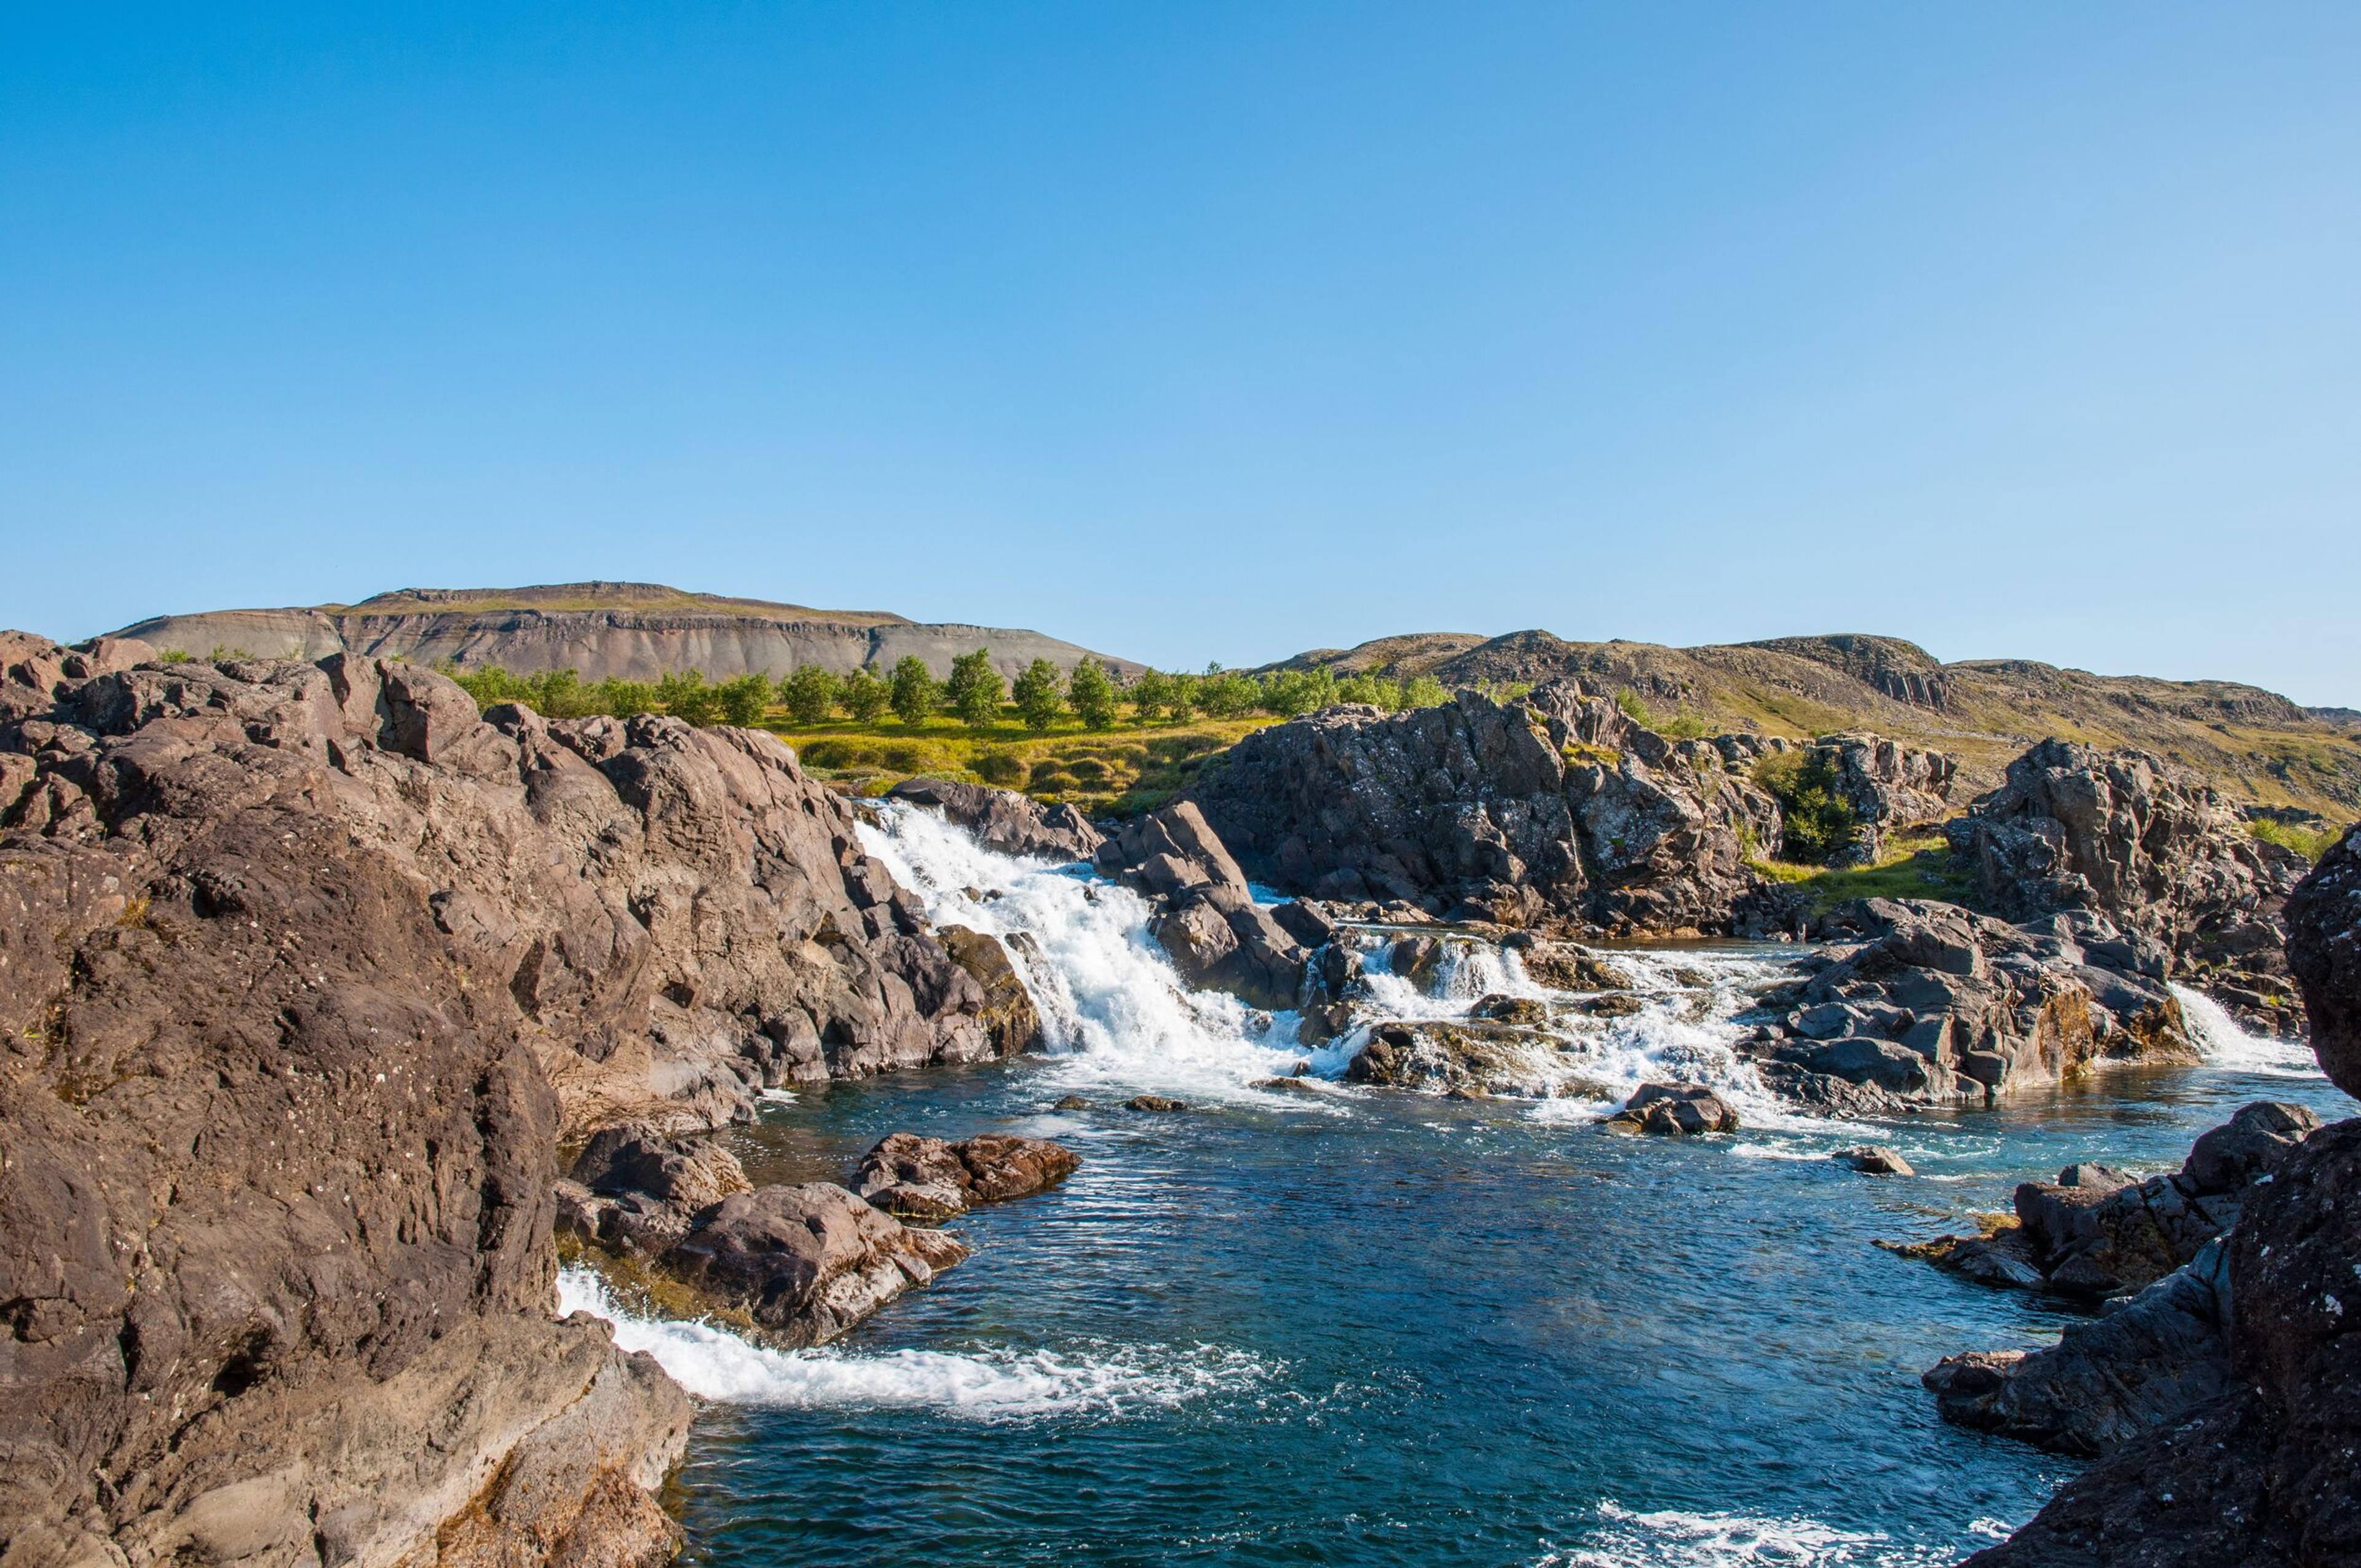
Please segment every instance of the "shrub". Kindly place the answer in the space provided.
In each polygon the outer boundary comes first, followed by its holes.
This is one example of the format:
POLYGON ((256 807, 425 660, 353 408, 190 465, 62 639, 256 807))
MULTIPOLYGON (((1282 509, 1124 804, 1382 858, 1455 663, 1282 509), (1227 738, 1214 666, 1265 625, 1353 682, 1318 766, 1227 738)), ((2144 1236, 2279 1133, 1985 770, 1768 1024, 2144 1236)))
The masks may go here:
POLYGON ((1027 777, 1027 771, 1022 762, 1014 754, 1004 751, 987 751, 978 755, 972 764, 972 770, 985 783, 1005 787, 1015 785, 1027 777))
POLYGON ((890 685, 889 705, 904 725, 915 727, 924 722, 940 702, 940 689, 924 661, 915 655, 905 655, 894 667, 890 685))
POLYGON ((887 745, 881 750, 882 764, 890 771, 905 773, 916 773, 927 770, 929 765, 928 752, 921 746, 905 743, 887 745))
POLYGON ((680 718, 689 724, 701 727, 712 724, 719 718, 720 704, 718 690, 707 684, 701 669, 692 668, 686 671, 665 675, 655 685, 655 698, 665 713, 680 718))
POLYGON ((1360 673, 1347 676, 1336 685, 1336 700, 1341 703, 1367 705, 1390 709, 1397 706, 1401 692, 1399 685, 1367 673, 1360 673))
POLYGON ((1443 706, 1452 700, 1451 694, 1437 678, 1430 674, 1423 674, 1404 682, 1401 690, 1400 706, 1404 708, 1421 708, 1443 706))
POLYGON ((772 687, 767 674, 749 672, 718 687, 718 698, 722 714, 730 724, 743 728, 757 725, 768 709, 772 695, 772 687))
POLYGON ((854 720, 865 725, 873 725, 891 703, 891 691, 886 684, 864 667, 855 671, 840 680, 837 701, 854 720))
POLYGON ((1116 689, 1106 670, 1096 660, 1085 658, 1076 664, 1068 684, 1067 699, 1088 730, 1104 730, 1115 723, 1117 714, 1116 689))
POLYGON ((806 663, 796 668, 780 685, 780 696, 792 719, 798 725, 814 726, 827 722, 838 702, 840 684, 833 673, 818 664, 806 663))
POLYGON ((1628 718, 1643 728, 1653 729, 1657 727, 1650 710, 1635 691, 1626 688, 1619 692, 1616 700, 1618 706, 1628 718))
POLYGON ((1195 706, 1204 714, 1214 718, 1233 718, 1250 713, 1262 704, 1263 684, 1249 674, 1223 670, 1218 663, 1212 663, 1195 684, 1195 706))
POLYGON ((1833 770, 1818 754, 1799 751, 1764 758, 1754 766, 1752 778, 1781 804, 1784 824, 1781 853, 1785 860, 1808 864, 1828 864, 1856 845, 1861 823, 1852 808, 1836 794, 1833 770))
POLYGON ((1164 715, 1171 702, 1175 689, 1174 677, 1150 667, 1132 682, 1126 694, 1133 705, 1137 718, 1141 723, 1153 722, 1164 715))
POLYGON ((661 706, 654 684, 609 677, 591 688, 589 711, 609 714, 620 718, 659 711, 661 706))
POLYGON ((2246 822, 2247 830, 2253 837, 2285 848, 2315 863, 2343 837, 2343 828, 2324 821, 2318 824, 2283 821, 2269 817, 2256 817, 2246 822))
POLYGON ((1275 673, 1264 685, 1261 706, 1265 710, 1282 718, 1292 718, 1334 705, 1337 699, 1337 684, 1334 672, 1324 667, 1310 670, 1284 670, 1275 673))
POLYGON ((1012 695, 1027 728, 1038 734, 1047 733, 1063 714, 1065 703, 1058 671, 1046 658, 1037 658, 1016 677, 1012 695))
POLYGON ((1004 679, 991 663, 988 649, 980 648, 971 653, 956 657, 946 688, 953 711, 972 729, 989 728, 998 718, 1005 690, 1004 679))

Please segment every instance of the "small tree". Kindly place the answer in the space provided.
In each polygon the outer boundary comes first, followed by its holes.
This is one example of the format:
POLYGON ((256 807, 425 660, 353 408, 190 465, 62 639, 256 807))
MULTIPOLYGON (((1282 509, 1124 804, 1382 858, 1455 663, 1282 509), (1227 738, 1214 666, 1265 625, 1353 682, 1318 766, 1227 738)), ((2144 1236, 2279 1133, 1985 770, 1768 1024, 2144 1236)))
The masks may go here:
POLYGON ((1137 717, 1141 723, 1150 723, 1161 717, 1170 700, 1173 688, 1173 677, 1150 667, 1132 682, 1126 694, 1133 704, 1137 717))
POLYGON ((1036 734, 1046 734, 1063 714, 1065 703, 1058 671, 1046 658, 1038 657, 1016 677, 1012 695, 1027 727, 1036 734))
POLYGON ((905 656, 894 666, 890 688, 890 707, 905 726, 917 727, 935 710, 941 699, 941 690, 923 660, 914 654, 905 656))
POLYGON ((974 652, 956 657, 947 688, 953 709, 964 722, 973 729, 986 729, 997 719, 1005 691, 1005 680, 990 663, 988 649, 979 648, 974 652))
POLYGON ((1349 675, 1338 684, 1335 696, 1340 703, 1367 705, 1388 708, 1393 707, 1400 694, 1400 688, 1369 674, 1361 673, 1349 675))
POLYGON ((821 665, 807 663, 796 667, 781 685, 779 696, 797 725, 814 726, 827 722, 838 702, 840 686, 836 676, 821 665))
POLYGON ((1117 693, 1107 671, 1095 659, 1084 658, 1075 665, 1068 685, 1067 698, 1088 730, 1104 730, 1115 723, 1117 712, 1117 693))
POLYGON ((717 690, 708 685, 700 669, 693 668, 686 671, 665 675, 656 684, 656 697, 665 713, 678 718, 694 726, 704 727, 715 723, 719 716, 720 702, 717 690))
POLYGON ((1450 695, 1437 678, 1430 674, 1424 674, 1403 682, 1400 694, 1400 707, 1407 708, 1419 708, 1441 706, 1450 700, 1450 695))
POLYGON ((840 685, 838 701, 852 718, 864 725, 873 725, 886 709, 891 700, 891 692, 887 684, 863 667, 844 677, 840 685))
POLYGON ((769 707, 772 696, 771 683, 766 675, 759 673, 749 673, 721 685, 717 691, 719 707, 726 721, 734 726, 750 727, 758 723, 769 707))

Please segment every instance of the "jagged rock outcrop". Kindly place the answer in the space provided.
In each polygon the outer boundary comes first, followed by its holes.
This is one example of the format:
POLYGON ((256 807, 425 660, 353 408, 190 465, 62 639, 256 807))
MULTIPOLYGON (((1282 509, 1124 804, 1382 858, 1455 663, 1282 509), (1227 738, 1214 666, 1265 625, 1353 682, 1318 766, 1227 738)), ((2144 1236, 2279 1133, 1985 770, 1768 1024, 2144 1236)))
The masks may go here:
POLYGON ((1413 902, 1434 915, 1524 927, 1553 916, 1617 929, 1660 931, 1726 927, 1733 903, 1756 883, 1745 867, 1746 839, 1776 844, 1778 806, 1734 770, 1714 742, 1669 740, 1633 723, 1610 703, 1563 680, 1506 706, 1466 691, 1449 704, 1395 715, 1347 705, 1245 737, 1188 795, 1254 875, 1283 890, 1323 899, 1413 902))
POLYGON ((2229 1001, 2251 1000, 2266 1023, 2291 1028, 2292 1017, 2269 1015, 2270 978, 2283 975, 2284 900, 2306 869, 2294 853, 2252 836, 2211 789, 2181 776, 2156 757, 2139 751, 2103 751, 2055 739, 2039 742, 2009 765, 2005 784, 1947 828, 1955 850, 1971 863, 1980 902, 2008 918, 2023 920, 2058 912, 2092 911, 2168 954, 2166 974, 2198 976, 2229 1001))
POLYGON ((2054 1183, 2021 1183, 2014 1194, 2015 1224, 1999 1225, 1975 1237, 1949 1236, 1896 1249, 1986 1283, 2039 1289, 2092 1302, 2141 1289, 2192 1262, 2203 1248, 2235 1225, 2256 1181, 2268 1179, 2279 1164, 2320 1123, 2301 1105, 2261 1101, 2199 1137, 2180 1170, 2138 1180, 2103 1167, 2085 1163, 2067 1168, 2054 1183))
POLYGON ((955 1142, 907 1133, 895 1133, 881 1140, 863 1158, 851 1184, 858 1195, 898 1218, 939 1221, 955 1217, 975 1204, 1004 1201, 1042 1191, 1079 1168, 1081 1157, 1053 1141, 991 1133, 955 1142))
POLYGON ((2162 981, 2113 962, 2140 962, 2140 953, 2103 919, 2086 913, 2015 927, 1938 901, 1872 899, 1843 911, 1845 925, 1867 939, 1853 947, 1833 947, 1799 960, 1818 971, 1767 995, 1745 1051, 1764 1062, 1878 1087, 1899 1098, 1934 1103, 1987 1102, 2023 1088, 2057 1083, 2102 1060, 2192 1061, 2198 1058, 2179 1004, 2162 981))
POLYGON ((2284 915, 2290 929, 2286 951, 2290 967, 2301 991, 2311 1025, 2312 1047, 2324 1073, 2348 1094, 2361 1097, 2361 828, 2355 828, 2331 849, 2289 898, 2284 915))
POLYGON ((2006 1541, 1971 1557, 1968 1568, 2208 1568, 2230 1563, 2259 1568, 2340 1568, 2361 1561, 2361 1489, 2356 1488, 2353 1454, 2361 1447, 2361 1336, 2354 1330, 2355 1259, 2361 1258, 2361 1120, 2335 1123, 2310 1135, 2251 1196, 2226 1244, 2231 1317, 2226 1375, 2219 1396, 2167 1418, 2072 1481, 2032 1520, 2006 1541))
MULTIPOLYGON (((554 1320, 554 1154, 559 1137, 636 1113, 664 1128, 712 1125, 743 1111, 764 1083, 992 1055, 980 988, 920 925, 913 903, 857 845, 849 814, 772 738, 653 719, 551 724, 518 708, 479 720, 465 693, 429 671, 349 655, 301 663, 149 663, 102 644, 78 655, 12 639, 0 695, 0 1294, 9 1332, 0 1338, 0 1528, 9 1562, 414 1559, 446 1528, 482 1557, 531 1563, 594 1524, 616 1563, 655 1561, 675 1539, 649 1493, 681 1446, 686 1399, 652 1364, 617 1353, 600 1324, 554 1320)), ((844 1194, 855 1227, 891 1220, 844 1194)))
POLYGON ((1150 928, 1185 981, 1192 987, 1222 990, 1259 1007, 1292 1008, 1300 1000, 1311 951, 1290 927, 1308 931, 1322 918, 1310 910, 1267 909, 1255 904, 1246 875, 1196 806, 1185 801, 1127 823, 1115 837, 1099 846, 1097 868, 1148 897, 1156 907, 1150 928))
POLYGON ((1084 861, 1093 859, 1105 837, 1071 804, 1045 805, 1016 792, 955 781, 915 777, 894 785, 886 797, 940 810, 948 819, 971 832, 984 847, 1010 854, 1045 857, 1063 861, 1084 861))
POLYGON ((2229 1387, 2231 1313, 2225 1254, 2219 1240, 2207 1243, 2191 1263, 2155 1281, 2110 1314, 2065 1328, 2058 1345, 2036 1352, 1979 1352, 1947 1357, 1922 1378, 1945 1420, 2075 1455, 2102 1455, 2223 1394, 2229 1387))
POLYGON ((1860 824, 1850 857, 1868 863, 1878 860, 1891 837, 1938 824, 1950 815, 1950 792, 1957 771, 1957 762, 1945 752, 1911 748, 1872 734, 1850 733, 1821 737, 1806 749, 1807 762, 1828 780, 1830 792, 1860 824))

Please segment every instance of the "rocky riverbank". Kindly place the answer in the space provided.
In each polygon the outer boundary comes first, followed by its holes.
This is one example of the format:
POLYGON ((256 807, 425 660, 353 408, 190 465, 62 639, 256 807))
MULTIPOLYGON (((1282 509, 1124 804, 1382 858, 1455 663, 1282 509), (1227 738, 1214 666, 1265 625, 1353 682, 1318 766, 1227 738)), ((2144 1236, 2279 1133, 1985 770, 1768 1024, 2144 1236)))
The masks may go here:
MULTIPOLYGON (((686 1432, 688 1401, 649 1361, 615 1352, 600 1324, 553 1317, 558 1144, 627 1120, 675 1133, 747 1116, 765 1087, 996 1056, 1025 1042, 996 944, 946 946, 857 839, 851 813, 770 736, 654 718, 553 723, 517 707, 487 715, 441 675, 345 653, 313 663, 157 662, 138 644, 105 641, 74 652, 12 634, 0 652, 0 1291, 11 1330, 0 1345, 0 1509, 12 1563, 194 1561, 660 1562, 678 1538, 653 1497, 686 1432)), ((677 1239, 682 1272, 765 1310, 808 1262, 819 1310, 845 1322, 887 1293, 877 1255, 904 1285, 948 1261, 956 1242, 912 1230, 839 1188, 726 1192, 677 1239)))

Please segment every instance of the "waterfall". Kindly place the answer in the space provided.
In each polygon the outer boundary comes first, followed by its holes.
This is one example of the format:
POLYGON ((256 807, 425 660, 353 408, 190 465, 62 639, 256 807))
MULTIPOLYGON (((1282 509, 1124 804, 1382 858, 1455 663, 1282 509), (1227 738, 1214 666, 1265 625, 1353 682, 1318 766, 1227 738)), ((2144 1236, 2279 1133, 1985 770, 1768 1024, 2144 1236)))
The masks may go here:
POLYGON ((2180 1005, 2194 1040, 2211 1065, 2232 1070, 2269 1075, 2321 1077, 2316 1058, 2307 1043, 2279 1040, 2249 1033, 2216 1001, 2191 988, 2174 983, 2169 988, 2180 1005))

